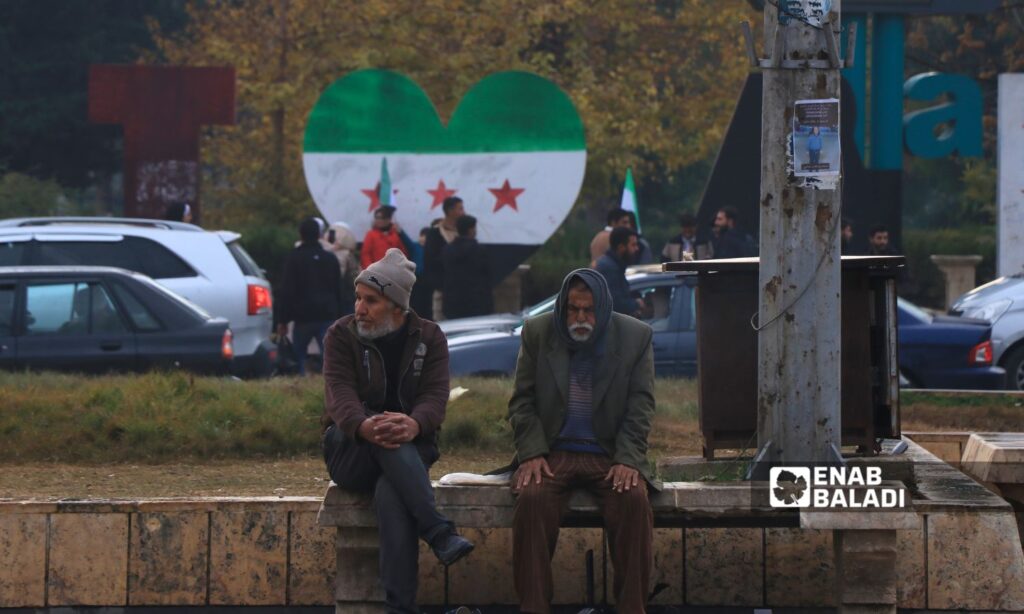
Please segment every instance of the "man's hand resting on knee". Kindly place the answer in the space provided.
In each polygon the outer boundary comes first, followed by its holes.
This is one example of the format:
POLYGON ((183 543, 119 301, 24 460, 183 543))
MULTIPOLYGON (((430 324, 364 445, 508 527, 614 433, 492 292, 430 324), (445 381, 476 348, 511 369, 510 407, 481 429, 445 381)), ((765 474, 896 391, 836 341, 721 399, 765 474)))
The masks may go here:
POLYGON ((535 479, 536 484, 540 484, 542 480, 542 476, 552 478, 554 475, 544 457, 538 456, 522 462, 519 467, 515 475, 513 482, 517 491, 528 485, 535 479))
POLYGON ((629 466, 621 464, 617 464, 612 466, 605 478, 604 481, 611 482, 612 489, 620 493, 628 491, 633 487, 637 486, 639 482, 639 474, 638 470, 629 466))
POLYGON ((386 449, 396 449, 403 443, 410 442, 420 434, 420 427, 418 421, 403 413, 386 411, 386 412, 369 417, 360 424, 358 434, 365 440, 386 449))

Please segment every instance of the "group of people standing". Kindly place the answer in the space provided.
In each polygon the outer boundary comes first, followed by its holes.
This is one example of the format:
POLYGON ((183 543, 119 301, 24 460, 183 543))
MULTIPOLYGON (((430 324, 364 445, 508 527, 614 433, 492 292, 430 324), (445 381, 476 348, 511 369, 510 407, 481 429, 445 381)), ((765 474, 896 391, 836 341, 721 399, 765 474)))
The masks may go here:
POLYGON ((275 318, 278 337, 286 337, 291 323, 291 342, 299 374, 304 372, 308 344, 314 339, 323 351, 323 340, 328 326, 340 317, 352 313, 354 300, 353 282, 361 271, 384 258, 389 250, 396 249, 414 263, 417 280, 411 289, 410 306, 418 315, 433 321, 490 314, 493 310, 492 279, 487 251, 476 239, 477 219, 465 213, 463 202, 459 197, 449 197, 441 204, 444 216, 419 232, 418 238, 414 242, 395 220, 396 208, 387 204, 374 209, 372 226, 366 234, 358 251, 355 238, 346 225, 338 223, 329 226, 318 217, 307 218, 299 226, 300 240, 287 257, 276 301, 275 318))
POLYGON ((415 263, 418 279, 412 293, 412 306, 417 313, 429 319, 438 320, 489 314, 493 308, 491 288, 492 282, 487 252, 477 240, 477 218, 466 214, 462 199, 453 196, 445 199, 442 205, 443 217, 435 220, 433 224, 420 230, 417 241, 413 241, 394 220, 396 207, 385 205, 375 209, 373 225, 364 238, 361 254, 362 268, 366 267, 382 258, 388 249, 396 248, 415 263))

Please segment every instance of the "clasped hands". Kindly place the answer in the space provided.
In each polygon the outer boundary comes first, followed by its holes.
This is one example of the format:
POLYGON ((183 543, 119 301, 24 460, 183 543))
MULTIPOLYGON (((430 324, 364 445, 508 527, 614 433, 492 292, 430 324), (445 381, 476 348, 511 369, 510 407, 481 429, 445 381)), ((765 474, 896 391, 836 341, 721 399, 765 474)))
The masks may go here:
MULTIPOLYGON (((528 485, 533 481, 537 484, 541 483, 543 477, 551 478, 555 477, 543 455, 522 462, 513 477, 513 483, 517 491, 528 485)), ((613 490, 620 493, 628 491, 639 484, 639 471, 632 467, 621 464, 614 464, 603 480, 610 483, 613 490)))
POLYGON ((418 422, 407 414, 395 412, 386 411, 380 414, 376 414, 365 419, 358 428, 358 434, 365 440, 386 449, 396 449, 403 443, 410 442, 420 434, 420 427, 418 422))

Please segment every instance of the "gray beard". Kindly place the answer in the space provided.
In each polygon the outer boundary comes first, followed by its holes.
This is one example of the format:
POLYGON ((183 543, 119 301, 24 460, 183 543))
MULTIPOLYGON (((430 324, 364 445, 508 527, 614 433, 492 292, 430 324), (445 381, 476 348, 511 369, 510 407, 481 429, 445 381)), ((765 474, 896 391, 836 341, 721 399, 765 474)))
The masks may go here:
POLYGON ((569 329, 570 336, 574 341, 583 342, 589 340, 593 333, 593 327, 585 326, 576 326, 569 329))
POLYGON ((376 326, 370 326, 356 321, 356 326, 359 336, 367 339, 374 340, 382 337, 394 332, 398 329, 398 325, 392 320, 388 319, 376 326))

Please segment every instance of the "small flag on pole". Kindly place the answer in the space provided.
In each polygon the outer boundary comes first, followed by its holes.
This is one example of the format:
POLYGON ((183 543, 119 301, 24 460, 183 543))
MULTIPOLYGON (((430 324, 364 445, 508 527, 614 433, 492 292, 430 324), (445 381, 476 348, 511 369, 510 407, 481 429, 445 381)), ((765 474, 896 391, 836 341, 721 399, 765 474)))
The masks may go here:
POLYGON ((379 201, 382 206, 393 206, 391 182, 388 170, 387 161, 386 157, 382 159, 379 186, 378 191, 379 201))
POLYGON ((623 210, 633 212, 636 218, 636 229, 637 233, 641 233, 640 221, 635 188, 631 168, 627 168, 620 206, 623 210))

